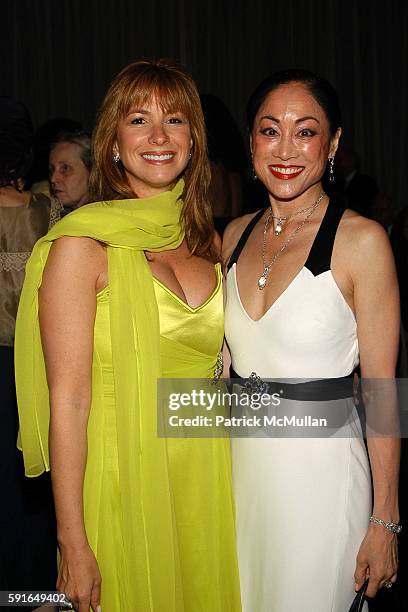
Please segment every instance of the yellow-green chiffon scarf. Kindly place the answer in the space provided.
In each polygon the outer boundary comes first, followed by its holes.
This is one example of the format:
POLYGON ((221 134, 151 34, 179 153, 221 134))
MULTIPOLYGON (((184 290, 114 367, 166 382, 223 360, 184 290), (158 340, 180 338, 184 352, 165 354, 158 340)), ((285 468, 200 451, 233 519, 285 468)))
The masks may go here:
POLYGON ((180 223, 181 199, 184 184, 181 179, 172 190, 150 198, 93 203, 83 207, 67 216, 37 243, 27 264, 26 275, 18 312, 15 343, 16 378, 20 424, 20 440, 27 476, 36 476, 49 469, 48 436, 50 409, 45 367, 41 344, 38 314, 38 291, 52 241, 62 236, 87 236, 107 244, 110 294, 110 317, 113 369, 117 411, 118 459, 120 470, 120 489, 126 499, 127 524, 130 530, 119 545, 141 549, 137 566, 131 569, 138 574, 138 581, 147 584, 149 605, 145 610, 164 610, 174 612, 181 609, 179 577, 175 557, 177 547, 167 467, 166 440, 157 438, 156 421, 156 381, 160 374, 159 341, 159 321, 152 276, 143 252, 173 249, 180 245, 184 236, 180 223))

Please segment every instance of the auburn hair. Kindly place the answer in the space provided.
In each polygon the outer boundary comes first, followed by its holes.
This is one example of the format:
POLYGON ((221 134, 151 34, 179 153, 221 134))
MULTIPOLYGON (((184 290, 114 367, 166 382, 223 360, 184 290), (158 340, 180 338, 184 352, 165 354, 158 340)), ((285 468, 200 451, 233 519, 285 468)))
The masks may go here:
POLYGON ((125 67, 114 79, 103 101, 99 111, 93 137, 93 164, 90 179, 90 192, 93 200, 111 200, 137 197, 127 179, 125 171, 121 163, 115 163, 113 159, 113 150, 117 132, 118 123, 135 108, 141 108, 154 97, 161 108, 167 113, 180 112, 185 116, 189 123, 193 145, 191 150, 192 156, 182 175, 185 182, 181 220, 184 228, 186 241, 191 254, 204 257, 212 261, 217 261, 219 257, 213 242, 214 232, 212 209, 208 199, 208 191, 210 180, 210 167, 207 154, 206 129, 198 91, 192 78, 183 67, 169 60, 161 59, 157 61, 140 60, 125 67))

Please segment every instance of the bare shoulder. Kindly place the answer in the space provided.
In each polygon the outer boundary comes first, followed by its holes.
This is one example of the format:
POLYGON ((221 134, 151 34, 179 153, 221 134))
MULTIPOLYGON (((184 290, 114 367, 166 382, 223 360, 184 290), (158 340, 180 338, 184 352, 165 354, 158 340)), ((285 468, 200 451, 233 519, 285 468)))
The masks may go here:
POLYGON ((392 253, 388 236, 384 228, 376 221, 366 218, 351 210, 346 210, 343 216, 339 227, 338 236, 338 245, 341 255, 346 257, 354 269, 363 268, 368 268, 381 260, 386 264, 388 260, 392 260, 392 253))
POLYGON ((59 259, 64 261, 68 264, 81 262, 82 266, 86 267, 94 265, 98 260, 102 260, 105 255, 106 251, 105 247, 97 241, 91 238, 81 236, 77 237, 67 236, 62 236, 54 241, 50 251, 50 256, 54 259, 59 259))
POLYGON ((380 247, 389 244, 389 241, 387 233, 383 227, 377 222, 371 219, 366 218, 351 210, 347 209, 344 214, 340 226, 340 231, 344 238, 350 240, 355 244, 357 248, 366 247, 380 247))
POLYGON ((228 224, 224 232, 222 243, 222 248, 223 260, 226 262, 232 254, 242 234, 250 221, 254 218, 258 211, 254 212, 235 219, 228 224))
POLYGON ((45 277, 50 274, 55 277, 61 277, 81 279, 89 278, 90 282, 95 282, 106 266, 106 248, 98 242, 91 238, 85 237, 79 237, 63 236, 54 241, 50 251, 45 270, 45 277))

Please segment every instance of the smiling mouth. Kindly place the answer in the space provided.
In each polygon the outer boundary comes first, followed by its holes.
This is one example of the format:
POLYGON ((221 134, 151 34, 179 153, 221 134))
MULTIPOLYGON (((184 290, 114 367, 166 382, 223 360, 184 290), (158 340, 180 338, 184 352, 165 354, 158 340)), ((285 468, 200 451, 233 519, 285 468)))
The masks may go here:
POLYGON ((270 165, 269 169, 274 176, 279 179, 284 180, 289 180, 294 178, 301 174, 305 167, 295 166, 284 166, 278 165, 274 166, 270 165))
POLYGON ((168 162, 172 160, 175 156, 175 153, 171 152, 167 152, 165 153, 145 153, 141 155, 144 160, 148 162, 159 163, 168 162))

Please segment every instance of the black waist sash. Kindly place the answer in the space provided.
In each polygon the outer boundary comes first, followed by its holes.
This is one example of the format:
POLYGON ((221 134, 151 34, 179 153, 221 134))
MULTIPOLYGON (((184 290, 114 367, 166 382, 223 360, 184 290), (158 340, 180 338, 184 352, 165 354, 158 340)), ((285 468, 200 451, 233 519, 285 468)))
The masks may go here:
POLYGON ((354 386, 353 373, 348 376, 315 380, 311 381, 296 383, 291 383, 268 380, 263 380, 254 373, 247 379, 240 376, 230 367, 230 378, 236 383, 248 389, 249 393, 266 393, 270 395, 279 394, 282 399, 305 401, 326 401, 351 398, 353 397, 354 386))

